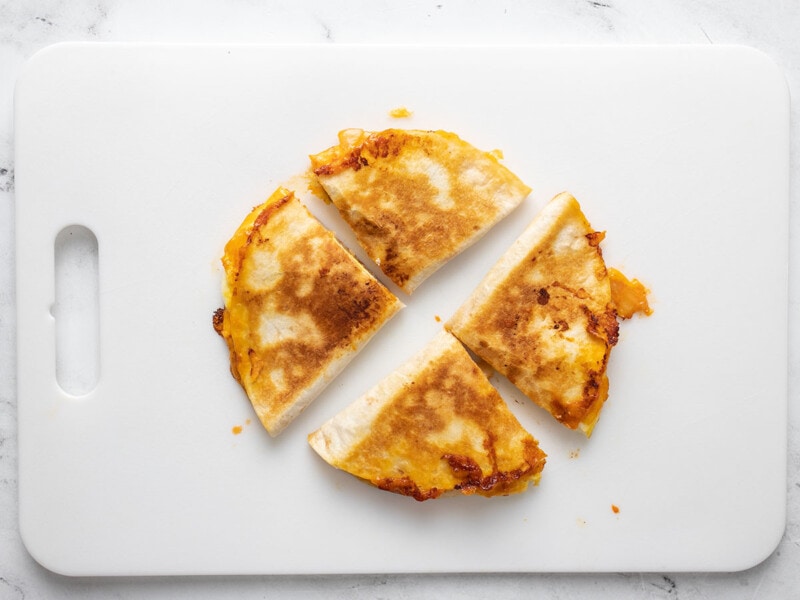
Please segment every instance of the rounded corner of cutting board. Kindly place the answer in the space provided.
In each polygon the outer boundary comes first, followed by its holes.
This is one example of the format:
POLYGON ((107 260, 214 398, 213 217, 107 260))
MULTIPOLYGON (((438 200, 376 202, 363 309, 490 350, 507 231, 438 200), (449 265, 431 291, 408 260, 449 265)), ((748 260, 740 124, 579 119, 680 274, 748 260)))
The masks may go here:
POLYGON ((755 47, 741 44, 728 46, 736 59, 742 63, 751 66, 752 69, 760 71, 771 84, 777 98, 785 102, 787 113, 791 102, 791 96, 789 83, 784 69, 770 54, 763 50, 755 47))
POLYGON ((30 556, 42 567, 55 574, 65 576, 74 576, 78 574, 70 571, 71 570, 61 563, 58 557, 54 556, 49 553, 53 546, 47 538, 47 536, 39 536, 27 525, 27 519, 20 513, 19 522, 19 529, 20 535, 23 545, 30 556))
POLYGON ((51 60, 61 60, 61 55, 70 51, 75 48, 86 46, 90 42, 79 42, 65 41, 47 45, 35 51, 25 62, 22 67, 18 76, 18 82, 27 79, 31 73, 42 67, 47 65, 51 60))
POLYGON ((743 572, 758 566, 770 559, 777 550, 785 533, 786 525, 785 514, 780 521, 776 521, 776 525, 775 529, 769 536, 765 535, 761 544, 754 545, 749 553, 743 555, 739 561, 726 568, 725 571, 730 572, 743 572))

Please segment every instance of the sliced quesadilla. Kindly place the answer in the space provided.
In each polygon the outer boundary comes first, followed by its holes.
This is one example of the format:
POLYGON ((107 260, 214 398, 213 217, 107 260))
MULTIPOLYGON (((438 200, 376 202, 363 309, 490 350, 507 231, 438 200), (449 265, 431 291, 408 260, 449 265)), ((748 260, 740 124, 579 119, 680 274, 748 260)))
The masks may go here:
POLYGON ((309 436, 309 444, 328 463, 384 490, 413 497, 420 502, 450 492, 487 496, 506 495, 525 490, 530 483, 538 483, 546 458, 533 436, 526 432, 495 389, 461 344, 449 333, 441 331, 423 350, 309 436))
POLYGON ((231 372, 243 387, 264 427, 275 437, 307 406, 403 304, 374 278, 296 198, 291 191, 280 188, 263 204, 253 209, 226 245, 222 260, 225 271, 223 290, 224 308, 215 313, 214 326, 229 346, 231 372))
POLYGON ((618 338, 617 313, 612 299, 611 282, 599 247, 605 233, 595 231, 584 216, 576 199, 568 193, 561 193, 549 202, 490 271, 468 299, 446 324, 447 328, 476 354, 505 376, 537 404, 547 410, 564 425, 590 435, 608 395, 607 361, 618 338))
POLYGON ((395 284, 408 293, 449 260, 475 242, 523 201, 531 190, 520 179, 500 163, 496 155, 478 150, 454 134, 443 131, 426 131, 391 129, 380 132, 368 132, 358 129, 348 129, 339 133, 339 144, 311 157, 312 168, 322 186, 369 256, 395 284))

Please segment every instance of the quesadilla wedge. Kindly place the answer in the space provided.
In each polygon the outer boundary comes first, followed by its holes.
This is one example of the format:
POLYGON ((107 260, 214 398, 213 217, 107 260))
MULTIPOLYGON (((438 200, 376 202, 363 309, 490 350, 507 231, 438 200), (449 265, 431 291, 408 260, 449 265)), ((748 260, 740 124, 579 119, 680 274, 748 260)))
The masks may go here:
POLYGON ((420 283, 448 261, 476 241, 521 203, 530 192, 530 188, 498 161, 494 154, 480 151, 450 132, 390 129, 380 132, 369 132, 358 129, 348 129, 339 133, 339 144, 311 157, 312 169, 328 196, 352 229, 360 245, 391 280, 407 293, 411 293, 420 283))
POLYGON ((308 437, 310 445, 328 463, 382 489, 425 501, 449 492, 487 496, 506 495, 523 491, 532 483, 538 483, 546 458, 533 436, 524 430, 495 389, 461 344, 449 333, 441 331, 424 349, 308 437))
POLYGON ((608 395, 607 361, 618 338, 617 314, 612 298, 611 283, 599 245, 605 234, 593 229, 583 214, 576 199, 568 193, 561 193, 549 202, 490 271, 468 299, 446 323, 446 328, 474 352, 507 378, 537 404, 547 410, 564 425, 590 435, 608 395))
POLYGON ((222 260, 225 272, 223 288, 224 308, 216 310, 213 326, 229 347, 231 372, 244 389, 263 425, 271 435, 276 436, 310 403, 396 311, 402 307, 402 303, 373 277, 299 201, 290 190, 279 188, 265 203, 254 208, 227 243, 222 260))

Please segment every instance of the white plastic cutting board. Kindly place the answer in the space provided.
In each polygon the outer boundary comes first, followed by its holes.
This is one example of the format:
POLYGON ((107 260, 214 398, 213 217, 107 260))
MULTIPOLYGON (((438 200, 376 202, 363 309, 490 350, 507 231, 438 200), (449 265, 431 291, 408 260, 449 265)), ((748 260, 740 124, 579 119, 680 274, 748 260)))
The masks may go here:
POLYGON ((736 47, 470 47, 89 45, 75 44, 51 47, 32 58, 19 81, 16 99, 16 168, 20 527, 28 550, 47 568, 66 574, 309 573, 338 572, 736 570, 751 566, 771 553, 784 531, 786 468, 789 99, 781 72, 761 53, 736 47), (612 393, 591 440, 562 428, 499 377, 492 377, 513 410, 550 456, 539 488, 508 498, 455 497, 420 503, 370 487, 325 464, 306 444, 305 436, 424 345, 547 200, 566 188, 578 198, 594 227, 606 231, 605 258, 652 288, 653 317, 625 322, 609 368, 612 393), (310 154, 335 144, 338 129, 393 127, 453 130, 481 149, 502 149, 506 164, 535 190, 521 208, 472 248, 427 281, 342 375, 276 440, 267 436, 228 370, 227 350, 210 325, 220 299, 222 247, 246 213, 282 183, 292 184, 315 213, 351 247, 353 239, 333 211, 299 185, 310 154), (59 240, 97 238, 97 304, 80 330, 62 333, 56 350, 55 244, 59 240), (62 391, 56 378, 56 353, 68 363, 99 365, 98 385, 78 398, 62 391), (414 112, 410 119, 391 119, 389 110, 403 106, 414 112), (87 337, 86 355, 67 349, 87 337))

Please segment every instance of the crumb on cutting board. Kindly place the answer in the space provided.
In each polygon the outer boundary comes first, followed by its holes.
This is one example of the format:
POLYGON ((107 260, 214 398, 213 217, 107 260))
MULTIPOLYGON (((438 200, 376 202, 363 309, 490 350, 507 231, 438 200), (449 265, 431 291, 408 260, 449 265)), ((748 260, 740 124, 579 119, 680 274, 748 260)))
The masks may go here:
MULTIPOLYGON (((243 431, 243 426, 241 425, 236 425, 231 428, 231 432, 235 435, 240 435, 243 431)), ((249 426, 252 422, 250 418, 249 418, 245 420, 245 426, 249 426)))
POLYGON ((389 116, 393 118, 410 118, 414 113, 407 108, 403 106, 404 107, 398 107, 393 109, 389 111, 389 116))

